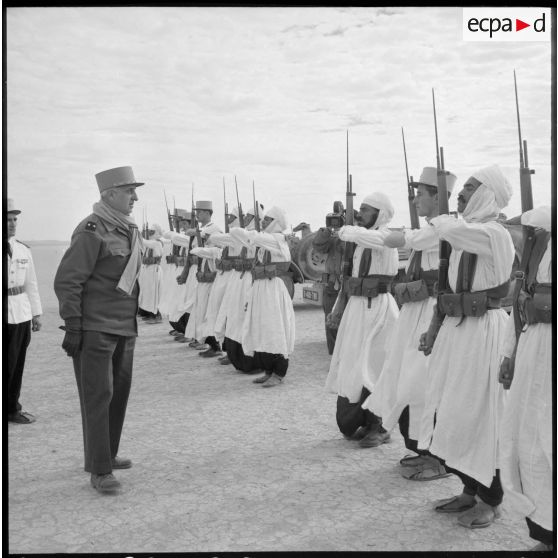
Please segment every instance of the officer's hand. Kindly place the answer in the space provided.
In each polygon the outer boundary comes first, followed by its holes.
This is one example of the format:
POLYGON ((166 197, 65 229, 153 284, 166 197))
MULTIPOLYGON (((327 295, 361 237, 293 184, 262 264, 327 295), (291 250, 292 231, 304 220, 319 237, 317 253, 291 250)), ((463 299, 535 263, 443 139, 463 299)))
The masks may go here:
POLYGON ((513 360, 508 357, 505 357, 502 362, 500 366, 498 381, 503 385, 503 389, 508 390, 510 387, 513 379, 514 373, 514 364, 513 360))
POLYGON ((82 331, 74 331, 66 330, 66 332, 62 343, 62 347, 69 357, 76 357, 80 351, 81 347, 82 337, 82 331))
POLYGON ((184 284, 186 282, 187 278, 182 274, 176 277, 176 279, 177 283, 180 285, 184 284))
POLYGON ((41 329, 42 325, 39 315, 32 317, 32 330, 33 332, 37 332, 41 329))
POLYGON ((197 232, 196 229, 193 229, 191 228, 184 231, 185 235, 190 236, 190 237, 195 236, 197 232))

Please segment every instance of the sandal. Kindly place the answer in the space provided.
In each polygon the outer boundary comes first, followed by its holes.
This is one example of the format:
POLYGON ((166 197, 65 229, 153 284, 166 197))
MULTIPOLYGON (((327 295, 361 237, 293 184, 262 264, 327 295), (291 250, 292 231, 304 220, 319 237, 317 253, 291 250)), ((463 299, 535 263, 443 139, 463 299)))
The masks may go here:
POLYGON ((484 528, 490 526, 500 515, 497 506, 493 507, 483 502, 479 502, 472 508, 464 513, 458 518, 458 522, 460 525, 470 529, 484 528))
POLYGON ((421 481, 426 481, 439 479, 448 477, 452 473, 447 472, 444 466, 432 464, 433 465, 426 465, 422 467, 418 467, 413 469, 406 467, 401 471, 401 475, 408 480, 421 481))
POLYGON ((439 513, 458 513, 463 512, 472 508, 476 505, 476 501, 474 499, 473 502, 462 504, 452 507, 451 505, 459 501, 460 496, 455 496, 448 499, 439 500, 433 510, 439 513))
POLYGON ((409 454, 402 458, 399 462, 401 466, 406 467, 415 467, 424 463, 424 455, 413 455, 409 454))

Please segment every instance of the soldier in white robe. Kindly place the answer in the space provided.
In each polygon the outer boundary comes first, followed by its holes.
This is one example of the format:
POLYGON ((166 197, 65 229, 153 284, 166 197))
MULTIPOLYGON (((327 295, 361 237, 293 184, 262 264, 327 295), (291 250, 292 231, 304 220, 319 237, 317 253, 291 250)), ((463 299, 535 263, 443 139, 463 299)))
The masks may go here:
POLYGON ((498 381, 500 356, 508 315, 500 306, 502 298, 507 295, 515 251, 510 234, 497 220, 499 213, 508 203, 512 192, 511 187, 499 168, 495 165, 477 171, 467 180, 458 196, 458 210, 464 219, 457 219, 449 215, 440 215, 430 221, 439 238, 449 242, 452 250, 449 261, 448 282, 452 292, 438 296, 438 310, 428 331, 421 338, 420 350, 431 354, 428 365, 428 388, 419 436, 419 448, 426 449, 445 462, 446 469, 460 477, 464 486, 462 494, 437 502, 434 510, 440 513, 460 513, 457 523, 468 528, 488 527, 498 515, 498 508, 503 496, 497 468, 498 420, 503 391, 498 381), (436 329, 441 320, 441 325, 436 337, 436 329))
POLYGON ((144 323, 153 324, 160 323, 162 319, 159 307, 162 290, 162 279, 161 260, 163 255, 162 228, 157 224, 153 224, 151 228, 148 230, 149 238, 143 240, 144 251, 142 255, 142 264, 138 278, 139 290, 138 307, 149 314, 144 323))
POLYGON ((185 231, 190 227, 192 217, 191 213, 183 209, 176 209, 176 215, 177 231, 167 231, 162 235, 172 243, 171 254, 168 260, 168 269, 164 283, 161 307, 162 313, 167 314, 172 329, 169 333, 175 337, 175 341, 182 342, 190 341, 184 335, 190 312, 193 305, 192 299, 195 293, 195 265, 190 265, 194 255, 189 254, 190 245, 195 246, 196 241, 185 235, 185 231))
MULTIPOLYGON (((251 270, 254 265, 256 246, 248 242, 244 243, 230 235, 213 235, 225 246, 229 246, 229 254, 233 259, 233 267, 228 274, 229 279, 215 325, 215 334, 218 340, 223 339, 223 347, 227 354, 225 360, 219 360, 223 364, 231 363, 238 371, 251 374, 261 372, 256 363, 254 357, 245 354, 242 345, 242 335, 244 318, 253 282, 251 270)), ((244 215, 244 226, 248 232, 254 229, 254 207, 244 215)), ((263 207, 260 203, 260 212, 263 216, 263 207)))
MULTIPOLYGON (((208 331, 204 324, 210 294, 216 275, 216 263, 214 257, 207 257, 199 256, 197 268, 194 300, 185 332, 185 337, 195 339, 189 346, 202 351, 200 354, 205 357, 211 357, 221 355, 220 345, 215 338, 212 332, 208 331)), ((185 231, 187 236, 194 237, 200 236, 203 245, 209 235, 222 231, 212 221, 213 210, 212 201, 196 201, 195 208, 196 216, 201 226, 199 230, 191 228, 185 231)), ((199 239, 196 248, 200 248, 199 239)))
MULTIPOLYGON (((436 167, 425 167, 418 182, 411 183, 416 190, 414 201, 418 216, 426 218, 427 226, 423 228, 393 232, 386 237, 384 245, 391 248, 405 247, 412 250, 406 269, 405 281, 395 286, 394 295, 400 307, 400 312, 387 346, 387 356, 374 390, 362 406, 382 418, 383 427, 389 432, 398 424, 406 447, 415 453, 401 459, 401 474, 407 479, 420 481, 437 479, 448 475, 443 465, 426 450, 418 450, 417 444, 425 397, 428 387, 426 382, 428 357, 418 350, 420 336, 429 326, 436 299, 435 286, 438 279, 439 249, 439 239, 429 221, 439 214, 437 171, 436 167)), ((452 191, 457 177, 449 172, 446 177, 448 196, 452 191)))
POLYGON ((545 206, 525 212, 521 217, 521 224, 535 228, 535 244, 532 248, 526 273, 525 282, 522 286, 523 294, 529 294, 524 303, 520 297, 520 315, 526 317, 521 322, 522 330, 517 341, 513 318, 509 320, 506 341, 502 353, 504 357, 500 372, 500 381, 509 393, 504 405, 499 444, 501 477, 506 496, 506 501, 526 517, 530 536, 540 543, 530 550, 552 550, 554 538, 553 525, 553 480, 555 476, 553 469, 553 412, 552 353, 553 341, 551 317, 552 266, 551 207, 545 206), (532 304, 538 295, 537 308, 547 307, 543 315, 533 315, 532 304), (512 361, 515 352, 515 367, 512 361))
POLYGON ((344 300, 349 296, 340 321, 335 345, 326 382, 326 389, 338 395, 336 419, 339 428, 346 438, 357 437, 362 447, 376 447, 389 440, 389 435, 381 425, 381 418, 362 408, 361 404, 372 391, 381 371, 385 356, 385 347, 398 314, 398 307, 390 292, 392 281, 398 270, 398 253, 396 249, 384 247, 384 239, 390 232, 387 226, 393 216, 393 207, 387 196, 380 192, 376 192, 363 199, 357 218, 358 226, 344 226, 339 231, 339 238, 344 241, 356 243, 352 263, 352 276, 343 279, 343 285, 328 323, 338 322, 344 300))
POLYGON ((256 260, 252 274, 254 279, 247 303, 242 333, 242 346, 245 354, 255 357, 258 364, 265 372, 262 376, 253 381, 265 388, 281 385, 288 370, 289 356, 294 350, 295 336, 295 318, 292 301, 286 285, 287 280, 293 282, 288 271, 291 259, 289 247, 283 232, 287 227, 286 213, 278 207, 272 207, 266 214, 262 222, 262 232, 237 228, 230 230, 231 236, 246 244, 251 243, 257 247, 256 260))

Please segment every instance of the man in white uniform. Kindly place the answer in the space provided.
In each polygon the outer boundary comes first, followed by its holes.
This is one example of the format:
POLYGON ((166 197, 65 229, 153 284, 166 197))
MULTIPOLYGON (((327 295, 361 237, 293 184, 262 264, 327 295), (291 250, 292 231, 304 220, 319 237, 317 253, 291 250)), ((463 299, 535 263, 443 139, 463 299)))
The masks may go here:
POLYGON ((253 381, 265 388, 275 387, 283 383, 289 364, 288 358, 294 349, 295 337, 295 319, 292 301, 286 283, 293 280, 288 271, 290 264, 290 250, 283 231, 287 228, 286 213, 279 207, 272 207, 266 214, 263 220, 261 232, 239 228, 230 229, 231 236, 247 246, 251 244, 257 247, 255 266, 252 272, 253 284, 248 297, 242 335, 242 347, 245 354, 254 357, 258 367, 265 371, 264 375, 253 381))
POLYGON ((384 239, 390 232, 387 226, 395 212, 389 198, 381 192, 375 192, 362 200, 357 218, 358 226, 344 226, 339 229, 339 238, 344 241, 356 243, 352 263, 352 276, 343 278, 343 285, 330 317, 330 323, 338 322, 344 297, 349 297, 340 322, 325 388, 338 395, 336 418, 339 429, 348 438, 360 438, 360 447, 376 447, 388 441, 390 436, 381 425, 381 419, 368 410, 363 410, 360 406, 372 391, 381 371, 385 356, 385 346, 398 314, 398 306, 390 293, 392 281, 398 270, 398 253, 396 249, 384 247, 384 239))
POLYGON ((40 318, 42 311, 37 282, 30 248, 15 238, 18 216, 22 212, 16 208, 13 199, 7 198, 7 235, 8 239, 5 243, 7 262, 7 323, 6 327, 7 347, 7 388, 6 409, 9 423, 29 424, 36 420, 30 413, 22 411, 22 407, 19 401, 27 348, 31 339, 31 332, 38 332, 41 328, 41 322, 40 318))
POLYGON ((521 223, 529 229, 523 252, 522 261, 526 258, 525 277, 520 283, 521 288, 512 312, 518 311, 520 332, 518 340, 513 319, 509 319, 506 340, 502 353, 504 357, 500 372, 500 381, 506 389, 510 390, 504 406, 499 445, 502 483, 509 503, 525 516, 530 536, 539 543, 530 550, 552 550, 554 541, 553 520, 553 481, 555 477, 553 470, 553 397, 552 350, 553 346, 552 323, 552 270, 551 207, 544 206, 525 212, 521 217, 521 223))
POLYGON ((503 391, 498 382, 500 358, 508 316, 501 306, 501 299, 507 295, 515 251, 510 233, 497 221, 500 212, 509 202, 513 190, 499 168, 495 165, 477 171, 467 180, 458 196, 458 210, 464 218, 456 219, 450 215, 439 215, 430 221, 438 237, 451 245, 448 274, 449 292, 439 293, 437 308, 428 332, 421 336, 420 349, 431 355, 428 364, 428 388, 419 436, 418 449, 427 449, 444 463, 447 470, 459 476, 464 486, 462 494, 438 502, 434 510, 440 513, 460 513, 457 523, 468 528, 480 528, 490 526, 496 517, 503 495, 497 467, 498 421, 503 391))
MULTIPOLYGON (((382 417, 382 426, 390 432, 398 422, 407 448, 416 453, 399 460, 402 466, 401 473, 405 478, 418 481, 433 480, 448 475, 443 466, 425 450, 417 450, 417 444, 425 397, 428 387, 426 382, 428 357, 418 351, 420 335, 428 328, 436 300, 435 289, 438 278, 439 250, 439 239, 429 221, 439 214, 437 171, 436 167, 425 167, 418 182, 411 183, 416 190, 414 201, 419 217, 426 217, 427 227, 393 232, 386 237, 383 245, 393 248, 405 247, 412 250, 407 266, 404 282, 398 283, 394 289, 394 295, 400 307, 400 313, 389 341, 386 359, 374 391, 362 406, 382 417)), ((448 196, 452 191, 457 177, 449 172, 446 177, 448 196)))

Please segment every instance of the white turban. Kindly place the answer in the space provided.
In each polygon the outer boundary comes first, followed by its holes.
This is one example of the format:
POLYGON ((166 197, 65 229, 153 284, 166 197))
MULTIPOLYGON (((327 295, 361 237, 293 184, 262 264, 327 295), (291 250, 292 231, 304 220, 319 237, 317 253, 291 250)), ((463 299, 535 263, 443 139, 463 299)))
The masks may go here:
POLYGON ((265 217, 269 217, 273 219, 273 221, 265 230, 265 232, 272 233, 279 233, 284 231, 287 227, 287 219, 286 214, 284 210, 274 205, 265 215, 265 217))
POLYGON ((487 187, 494 192, 496 203, 500 209, 505 208, 508 204, 512 195, 512 188, 505 176, 497 165, 493 165, 476 171, 472 176, 487 187))
POLYGON ((372 229, 376 229, 389 223, 393 217, 394 213, 394 209, 392 204, 388 197, 383 192, 374 192, 363 199, 362 204, 366 204, 379 210, 378 217, 372 229))

